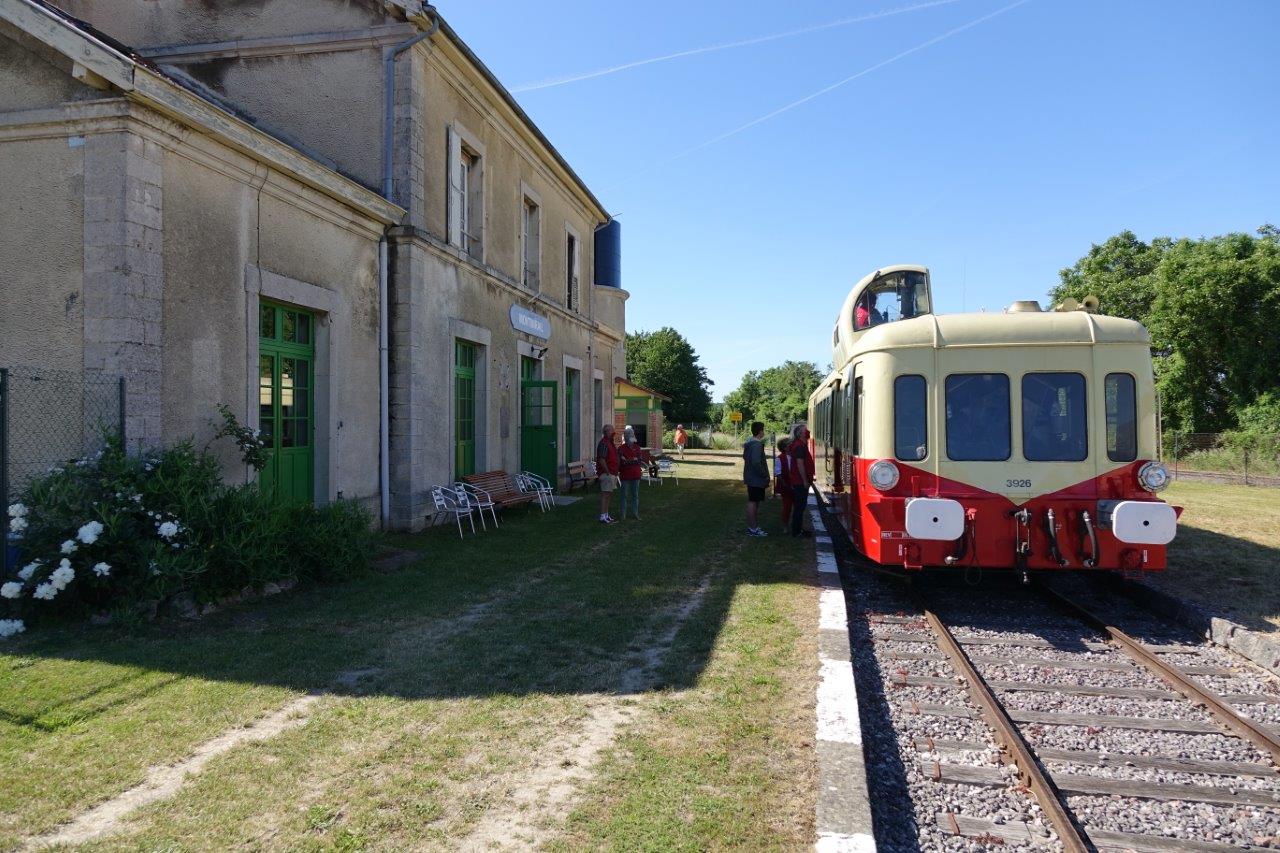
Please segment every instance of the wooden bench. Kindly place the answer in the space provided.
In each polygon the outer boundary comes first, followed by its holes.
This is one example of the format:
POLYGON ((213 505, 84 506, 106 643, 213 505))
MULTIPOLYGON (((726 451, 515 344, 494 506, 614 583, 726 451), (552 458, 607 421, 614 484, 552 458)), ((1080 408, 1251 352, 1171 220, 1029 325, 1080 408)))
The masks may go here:
POLYGON ((495 504, 504 508, 511 506, 526 505, 538 500, 534 492, 522 492, 512 477, 505 471, 498 470, 463 476, 463 481, 488 493, 495 504))
POLYGON ((590 484, 598 479, 598 474, 594 460, 581 460, 583 461, 572 462, 567 465, 567 470, 569 481, 570 492, 580 484, 586 489, 590 484))

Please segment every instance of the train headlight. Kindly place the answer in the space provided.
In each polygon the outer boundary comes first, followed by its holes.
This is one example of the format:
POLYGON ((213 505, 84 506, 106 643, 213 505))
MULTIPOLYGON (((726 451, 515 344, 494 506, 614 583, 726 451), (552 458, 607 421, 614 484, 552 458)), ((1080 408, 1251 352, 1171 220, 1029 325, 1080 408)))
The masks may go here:
POLYGON ((875 488, 881 491, 887 491, 896 486, 899 480, 899 470, 893 462, 886 460, 878 460, 868 468, 868 479, 875 488))
POLYGON ((1139 485, 1144 489, 1153 493, 1159 492, 1166 488, 1170 480, 1167 468, 1161 462, 1151 461, 1143 465, 1138 471, 1137 478, 1139 485))

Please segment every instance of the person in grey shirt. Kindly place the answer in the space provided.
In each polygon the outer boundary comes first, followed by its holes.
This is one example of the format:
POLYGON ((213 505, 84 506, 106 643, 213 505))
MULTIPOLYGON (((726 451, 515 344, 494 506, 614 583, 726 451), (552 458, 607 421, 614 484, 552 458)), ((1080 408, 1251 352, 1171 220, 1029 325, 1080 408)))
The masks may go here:
POLYGON ((743 480, 747 488, 748 498, 747 509, 748 535, 762 537, 768 534, 758 526, 758 514, 759 504, 764 500, 770 477, 763 441, 764 424, 757 421, 751 424, 752 437, 744 443, 743 454, 744 465, 743 472, 743 480))

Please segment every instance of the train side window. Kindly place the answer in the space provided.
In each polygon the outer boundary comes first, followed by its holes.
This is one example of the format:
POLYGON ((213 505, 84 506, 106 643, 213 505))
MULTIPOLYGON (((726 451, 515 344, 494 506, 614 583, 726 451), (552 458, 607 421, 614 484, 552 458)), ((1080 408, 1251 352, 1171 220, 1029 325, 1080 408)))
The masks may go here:
POLYGON ((945 381, 946 437, 948 458, 954 461, 1005 461, 1011 457, 1011 428, 1009 379, 1005 374, 950 374, 945 381))
POLYGON ((1105 378, 1104 388, 1106 423, 1106 436, 1108 460, 1118 462, 1131 462, 1137 459, 1137 435, 1136 384, 1133 376, 1126 373, 1109 373, 1105 378))
POLYGON ((1030 461, 1083 461, 1088 455, 1086 383, 1084 375, 1077 373, 1026 373, 1022 379, 1022 420, 1024 457, 1030 461))
POLYGON ((863 387, 863 378, 859 375, 854 381, 852 423, 851 453, 856 456, 860 453, 861 423, 861 418, 863 387))
POLYGON ((925 459, 928 453, 927 440, 927 383, 922 375, 904 375, 896 378, 894 385, 894 421, 895 455, 897 459, 905 461, 917 461, 925 459))

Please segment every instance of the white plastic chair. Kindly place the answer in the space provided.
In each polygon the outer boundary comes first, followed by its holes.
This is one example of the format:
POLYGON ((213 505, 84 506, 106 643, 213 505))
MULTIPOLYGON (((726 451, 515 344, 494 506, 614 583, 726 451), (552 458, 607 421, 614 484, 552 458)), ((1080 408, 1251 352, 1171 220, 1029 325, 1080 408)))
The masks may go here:
POLYGON ((678 466, 674 459, 663 457, 658 460, 658 467, 660 478, 659 483, 662 476, 670 476, 674 478, 677 485, 679 484, 678 473, 678 466))
POLYGON ((432 486, 431 491, 435 509, 435 516, 446 517, 451 514, 456 522, 460 539, 464 538, 461 523, 461 517, 467 517, 473 533, 475 533, 472 510, 469 504, 460 505, 454 490, 441 486, 432 486))
POLYGON ((457 482, 454 489, 464 494, 469 504, 479 516, 483 529, 488 530, 484 517, 484 510, 488 509, 495 524, 495 528, 499 526, 495 504, 488 492, 480 488, 465 482, 457 482))
POLYGON ((534 495, 542 512, 546 512, 548 507, 544 494, 540 486, 530 475, 525 472, 521 472, 514 475, 517 486, 522 493, 534 495))
POLYGON ((548 480, 532 472, 526 471, 522 473, 535 485, 541 499, 548 508, 554 505, 553 495, 554 491, 552 484, 548 480))

